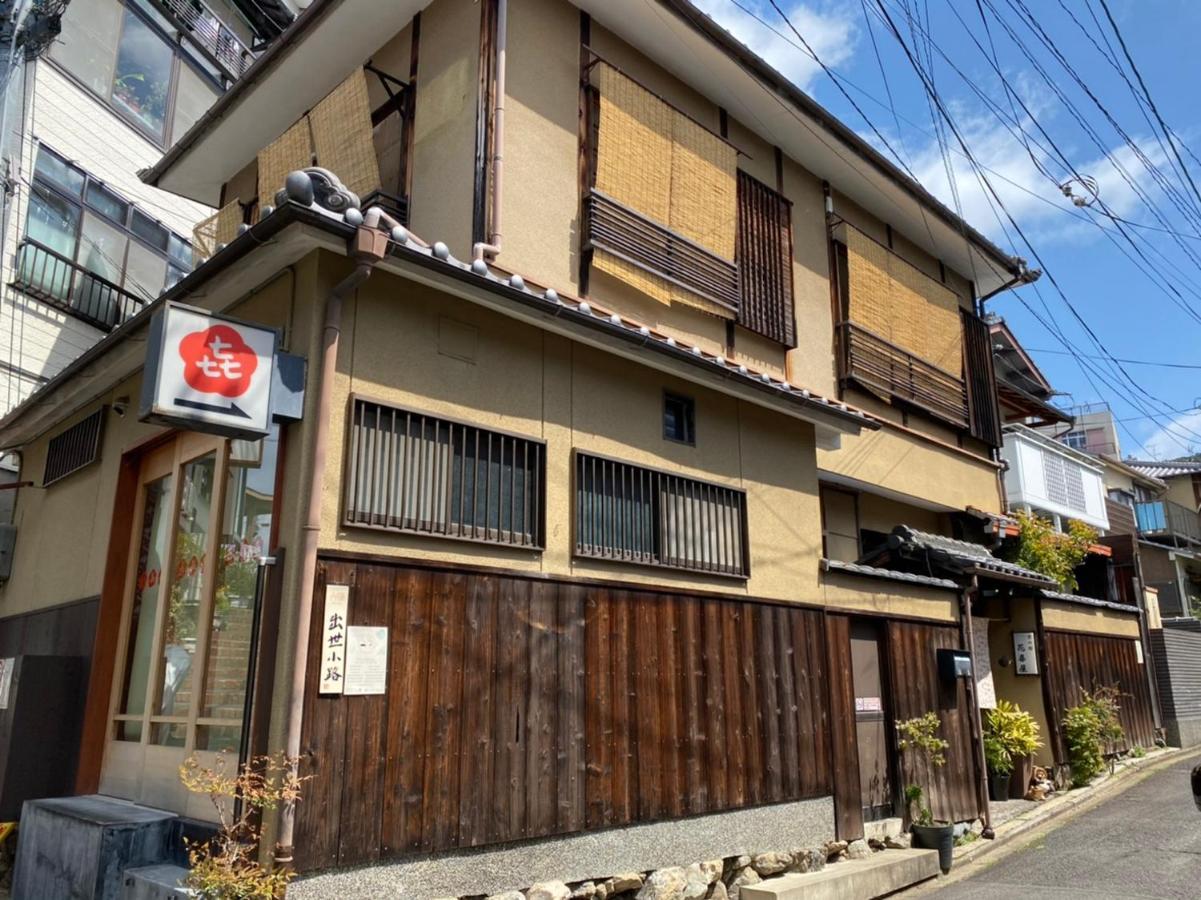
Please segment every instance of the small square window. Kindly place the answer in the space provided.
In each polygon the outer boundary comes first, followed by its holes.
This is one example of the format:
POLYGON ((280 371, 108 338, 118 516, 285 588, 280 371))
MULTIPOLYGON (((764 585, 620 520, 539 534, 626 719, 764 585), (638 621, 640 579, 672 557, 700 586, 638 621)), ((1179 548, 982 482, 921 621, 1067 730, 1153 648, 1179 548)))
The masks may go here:
POLYGON ((695 404, 693 399, 666 392, 664 398, 663 435, 665 439, 692 445, 696 444, 695 417, 695 404))

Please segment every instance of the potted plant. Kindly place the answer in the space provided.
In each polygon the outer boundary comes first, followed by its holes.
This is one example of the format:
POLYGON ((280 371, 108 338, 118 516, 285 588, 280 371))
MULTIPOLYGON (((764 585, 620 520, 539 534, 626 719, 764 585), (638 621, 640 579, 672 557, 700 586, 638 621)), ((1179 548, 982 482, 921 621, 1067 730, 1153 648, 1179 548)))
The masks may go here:
POLYGON ((1009 797, 1011 777, 1014 766, 1014 761, 1004 741, 996 734, 986 731, 983 738, 984 750, 988 773, 988 781, 989 799, 993 801, 1005 800, 1009 797))
POLYGON ((1042 745, 1039 739, 1039 727, 1033 716, 1011 701, 999 699, 995 708, 988 711, 985 720, 985 754, 990 774, 990 793, 1001 786, 999 779, 994 786, 992 773, 1007 773, 1011 777, 1003 793, 994 794, 991 799, 1000 800, 1024 797, 1029 786, 1033 765, 1033 755, 1042 745))
MULTIPOLYGON (((953 823, 936 820, 926 798, 927 794, 920 784, 910 783, 904 789, 905 804, 914 846, 938 851, 940 867, 945 875, 951 870, 953 859, 953 823)), ((906 770, 914 777, 932 767, 940 767, 946 763, 945 753, 950 744, 937 735, 942 725, 936 712, 930 711, 921 716, 896 722, 899 750, 911 756, 911 763, 906 770)))

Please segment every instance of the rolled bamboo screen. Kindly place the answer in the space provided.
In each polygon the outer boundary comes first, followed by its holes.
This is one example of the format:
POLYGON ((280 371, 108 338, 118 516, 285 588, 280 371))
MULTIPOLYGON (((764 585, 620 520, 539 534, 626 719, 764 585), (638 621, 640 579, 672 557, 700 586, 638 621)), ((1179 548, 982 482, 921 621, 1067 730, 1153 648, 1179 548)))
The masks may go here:
MULTIPOLYGON (((730 262, 735 256, 736 218, 736 153, 732 147, 605 62, 596 61, 592 78, 599 92, 599 119, 597 133, 596 188, 620 203, 665 226, 730 262)), ((662 303, 682 303, 725 318, 734 318, 734 312, 615 256, 598 249, 592 264, 662 303)))
POLYGON ((314 107, 309 116, 313 145, 318 165, 335 173, 347 188, 362 197, 380 187, 380 173, 375 151, 367 82, 364 69, 358 68, 314 107))
POLYGON ((259 210, 273 204, 276 192, 282 189, 287 175, 294 170, 307 168, 313 164, 313 157, 308 115, 302 117, 273 142, 258 153, 259 210))
POLYGON ((208 218, 200 222, 194 227, 192 244, 194 265, 212 256, 220 244, 229 244, 237 235, 237 229, 243 220, 243 211, 239 201, 236 197, 233 201, 208 218))
POLYGON ((955 293, 923 273, 882 245, 851 227, 847 227, 849 319, 895 345, 959 378, 962 372, 963 338, 959 299, 955 293))

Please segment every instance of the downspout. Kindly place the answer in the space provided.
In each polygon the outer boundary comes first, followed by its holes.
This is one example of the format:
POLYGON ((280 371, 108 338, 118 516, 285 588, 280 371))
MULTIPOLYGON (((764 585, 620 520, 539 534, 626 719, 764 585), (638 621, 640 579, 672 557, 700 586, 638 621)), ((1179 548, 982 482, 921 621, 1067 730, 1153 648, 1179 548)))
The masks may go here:
POLYGON ((501 253, 503 240, 502 229, 503 158, 504 144, 504 110, 506 86, 507 0, 497 0, 497 14, 493 119, 493 149, 491 160, 490 211, 489 215, 490 225, 487 243, 478 243, 473 246, 473 259, 495 258, 501 253))
MULTIPOLYGON (((326 300, 319 378, 314 406, 314 448, 301 551, 300 582, 293 639, 294 661, 288 706, 285 750, 293 776, 297 772, 300 754, 311 620, 313 606, 332 395, 340 337, 343 300, 354 292, 369 276, 375 265, 386 257, 389 233, 378 228, 382 219, 392 229, 399 224, 374 207, 365 214, 349 247, 356 264, 355 269, 332 289, 326 300)), ((279 836, 275 850, 275 864, 282 866, 293 866, 295 805, 285 805, 281 812, 279 836)))
POLYGON ((969 714, 973 749, 973 767, 976 773, 976 794, 984 825, 982 837, 990 840, 996 836, 991 824, 990 807, 987 793, 986 768, 976 675, 975 645, 971 607, 973 599, 979 594, 979 577, 973 574, 970 586, 961 595, 961 628, 971 664, 972 675, 967 686, 970 706, 969 714))

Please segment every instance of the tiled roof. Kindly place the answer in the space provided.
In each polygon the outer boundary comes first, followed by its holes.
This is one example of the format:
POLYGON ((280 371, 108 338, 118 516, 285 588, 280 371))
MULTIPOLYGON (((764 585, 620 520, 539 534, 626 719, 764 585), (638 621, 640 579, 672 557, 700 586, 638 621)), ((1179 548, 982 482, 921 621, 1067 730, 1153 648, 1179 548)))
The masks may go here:
POLYGON ((959 585, 954 581, 949 579, 923 575, 859 564, 827 559, 822 559, 822 565, 827 571, 843 573, 942 588, 958 589, 959 585))
POLYGON ((1193 474, 1201 474, 1201 461, 1150 461, 1127 459, 1123 463, 1151 477, 1160 479, 1175 476, 1193 474))
POLYGON ((932 555, 952 568, 969 574, 976 573, 1004 580, 1013 580, 1051 585, 1055 584, 1054 580, 1037 572, 997 558, 985 546, 917 530, 903 525, 895 528, 889 540, 910 551, 920 550, 932 555))
POLYGON ((1087 606, 1109 609, 1133 615, 1140 615, 1140 610, 1136 607, 1126 604, 1118 603, 1045 589, 1039 593, 1047 599, 1087 606))

